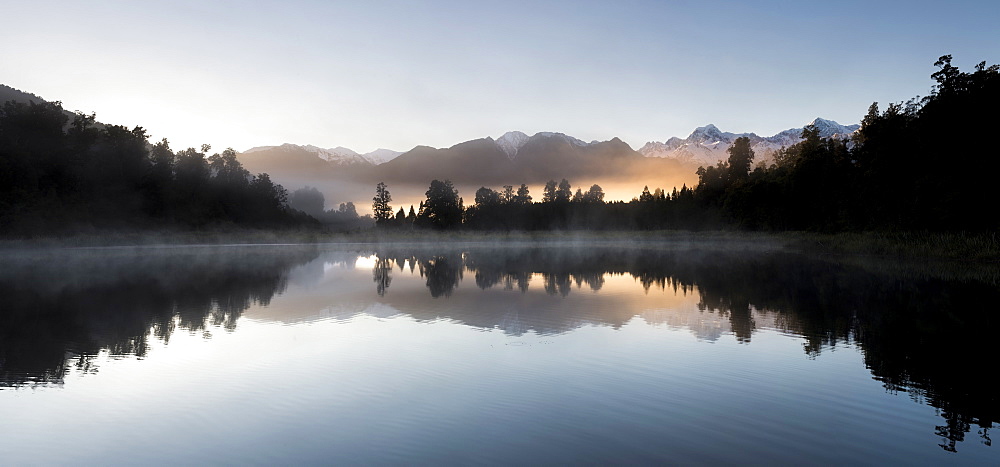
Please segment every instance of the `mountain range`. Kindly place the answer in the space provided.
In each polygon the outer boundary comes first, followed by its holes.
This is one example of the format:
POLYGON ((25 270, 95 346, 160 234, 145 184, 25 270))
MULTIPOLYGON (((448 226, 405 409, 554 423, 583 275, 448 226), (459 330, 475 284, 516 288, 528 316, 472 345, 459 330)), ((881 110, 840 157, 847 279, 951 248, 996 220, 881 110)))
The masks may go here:
POLYGON ((286 143, 280 146, 259 146, 244 151, 244 155, 256 152, 271 151, 281 148, 287 150, 294 147, 314 154, 321 159, 339 165, 379 165, 395 158, 404 152, 381 148, 365 154, 360 154, 348 148, 338 146, 338 147, 326 149, 311 145, 300 146, 286 143))
MULTIPOLYGON (((801 141, 802 127, 789 129, 772 136, 762 137, 755 134, 726 132, 710 124, 695 129, 687 138, 672 137, 663 142, 649 142, 637 151, 619 139, 587 142, 562 133, 542 132, 529 136, 521 131, 510 131, 496 138, 488 137, 463 142, 447 148, 419 146, 405 152, 380 149, 363 155, 346 147, 325 148, 289 144, 256 147, 243 152, 240 159, 252 171, 267 172, 280 181, 290 176, 312 178, 349 178, 353 180, 397 182, 424 184, 433 179, 450 179, 457 182, 495 184, 542 183, 550 179, 579 178, 590 180, 624 180, 642 176, 674 179, 679 177, 680 183, 690 183, 697 166, 713 165, 728 158, 727 150, 738 137, 748 137, 755 152, 757 165, 771 162, 776 151, 801 141)), ((841 125, 834 121, 817 118, 808 123, 817 127, 822 137, 846 137, 858 129, 859 125, 841 125)))
MULTIPOLYGON (((696 128, 687 138, 671 137, 662 142, 649 142, 637 150, 617 138, 606 141, 585 141, 563 133, 542 132, 531 135, 518 131, 509 131, 496 138, 488 137, 462 142, 447 148, 417 146, 406 152, 382 149, 362 154, 345 147, 321 148, 316 146, 288 144, 254 147, 241 153, 238 158, 251 173, 267 172, 277 182, 293 190, 306 185, 320 187, 335 199, 364 199, 374 184, 383 181, 420 193, 432 179, 450 179, 457 185, 474 191, 476 187, 527 184, 537 186, 549 180, 569 179, 578 186, 599 183, 603 186, 620 183, 632 190, 642 186, 673 188, 697 183, 696 169, 700 166, 713 165, 728 158, 727 150, 738 137, 748 137, 756 154, 755 164, 768 163, 778 149, 800 141, 802 128, 793 128, 765 137, 750 133, 725 132, 711 124, 696 128)), ((846 136, 858 129, 858 125, 841 125, 834 121, 818 118, 809 123, 818 127, 822 137, 846 136)), ((43 101, 39 97, 0 84, 0 101, 43 101)))
MULTIPOLYGON (((664 142, 649 142, 637 151, 647 157, 671 158, 682 162, 700 165, 712 165, 728 159, 727 150, 738 137, 748 137, 755 154, 755 164, 765 164, 772 161, 774 153, 782 147, 787 147, 802 140, 801 133, 804 127, 788 129, 772 136, 762 137, 752 133, 734 133, 720 131, 713 123, 695 129, 685 140, 677 137, 670 138, 664 142)), ((846 137, 860 128, 857 124, 844 126, 834 121, 817 118, 808 124, 813 125, 819 129, 821 137, 827 138, 836 137, 846 137)))

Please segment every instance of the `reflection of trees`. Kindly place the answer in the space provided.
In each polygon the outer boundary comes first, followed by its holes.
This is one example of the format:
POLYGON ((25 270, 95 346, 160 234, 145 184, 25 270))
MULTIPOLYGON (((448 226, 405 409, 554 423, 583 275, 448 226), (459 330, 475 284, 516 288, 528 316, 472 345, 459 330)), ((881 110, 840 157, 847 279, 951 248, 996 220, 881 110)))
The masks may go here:
POLYGON ((555 295, 557 293, 564 297, 568 295, 571 289, 572 282, 569 274, 563 273, 543 273, 543 282, 545 292, 551 295, 555 295))
POLYGON ((459 283, 462 277, 462 261, 460 255, 435 255, 428 258, 423 258, 419 259, 419 267, 421 276, 426 278, 426 284, 430 292, 432 297, 436 298, 442 296, 450 296, 459 283))
MULTIPOLYGON (((934 431, 945 440, 941 447, 952 451, 974 427, 985 444, 990 444, 989 429, 1000 419, 989 368, 967 372, 970 356, 991 355, 998 324, 987 304, 1000 303, 1000 292, 995 285, 967 277, 960 280, 943 280, 937 268, 901 267, 892 271, 803 258, 794 254, 742 255, 615 248, 591 249, 564 248, 484 249, 453 251, 444 255, 408 255, 416 259, 433 297, 448 296, 461 278, 462 265, 469 269, 480 289, 498 288, 527 290, 530 277, 540 276, 542 290, 551 295, 567 296, 575 286, 599 290, 607 274, 630 274, 644 288, 670 289, 686 294, 697 289, 699 309, 726 317, 738 342, 749 343, 758 326, 754 316, 767 315, 782 331, 802 336, 805 354, 814 359, 825 350, 847 342, 859 347, 873 376, 891 392, 905 392, 916 401, 925 402, 938 410, 945 422, 934 431)), ((479 315, 458 319, 521 334, 535 324, 514 312, 505 312, 486 324, 479 315)), ((565 325, 580 325, 576 320, 565 325)))
POLYGON ((713 297, 702 294, 701 300, 698 304, 698 310, 703 311, 710 310, 717 311, 723 316, 728 317, 733 333, 739 342, 743 343, 747 343, 751 341, 751 337, 756 327, 749 303, 745 301, 733 302, 726 297, 713 297))
POLYGON ((504 290, 512 290, 516 287, 519 291, 523 292, 527 291, 531 277, 531 273, 526 271, 516 272, 510 272, 481 270, 475 272, 475 279, 477 287, 484 290, 501 284, 504 290))
POLYGON ((112 356, 146 356, 151 338, 167 341, 177 329, 207 333, 207 325, 232 330, 243 311, 254 303, 265 305, 285 287, 288 270, 316 256, 315 249, 206 249, 194 250, 149 250, 138 253, 71 253, 55 256, 5 258, 5 269, 0 275, 0 299, 5 305, 0 311, 0 386, 20 386, 26 384, 59 383, 71 368, 85 373, 96 371, 96 355, 105 352, 112 356))
POLYGON ((393 264, 393 260, 388 258, 378 258, 373 268, 373 279, 376 284, 376 291, 379 296, 384 296, 391 282, 392 278, 391 276, 393 264))
POLYGON ((450 296, 463 277, 463 257, 461 252, 453 251, 440 254, 436 251, 432 252, 422 249, 415 250, 397 247, 380 249, 376 251, 377 260, 373 270, 373 275, 378 295, 383 297, 391 282, 391 269, 397 264, 401 272, 408 263, 411 274, 416 270, 425 280, 432 297, 450 296))

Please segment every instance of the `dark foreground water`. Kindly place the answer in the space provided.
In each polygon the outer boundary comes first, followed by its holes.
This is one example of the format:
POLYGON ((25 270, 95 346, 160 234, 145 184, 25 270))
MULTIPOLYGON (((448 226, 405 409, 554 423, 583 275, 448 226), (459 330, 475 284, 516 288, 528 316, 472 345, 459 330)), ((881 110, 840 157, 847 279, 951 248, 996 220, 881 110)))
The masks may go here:
POLYGON ((375 247, 269 246, 72 250, 4 254, 0 283, 0 463, 7 464, 497 464, 632 463, 875 464, 999 464, 1000 454, 990 440, 998 413, 996 376, 998 287, 995 270, 957 265, 902 265, 854 260, 808 259, 788 253, 733 253, 633 247, 545 247, 500 249, 462 245, 447 247, 375 247))

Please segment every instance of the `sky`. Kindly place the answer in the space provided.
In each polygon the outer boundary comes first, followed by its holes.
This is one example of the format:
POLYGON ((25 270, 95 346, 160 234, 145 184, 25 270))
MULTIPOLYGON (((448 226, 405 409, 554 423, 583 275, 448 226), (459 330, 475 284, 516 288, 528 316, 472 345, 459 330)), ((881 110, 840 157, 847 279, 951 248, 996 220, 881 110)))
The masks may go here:
POLYGON ((288 143, 347 148, 363 153, 382 148, 404 151, 419 145, 443 147, 512 130, 562 132, 587 141, 619 138, 637 149, 647 142, 687 136, 694 128, 711 123, 726 131, 771 135, 821 117, 845 124, 858 123, 872 102, 900 102, 930 92, 936 58, 952 53, 956 67, 968 70, 981 61, 1000 63, 1000 1, 851 1, 829 2, 777 1, 400 1, 28 1, 2 0, 4 26, 0 30, 0 82, 95 116, 101 122, 144 127, 155 142, 166 137, 175 150, 210 143, 216 150, 288 143))

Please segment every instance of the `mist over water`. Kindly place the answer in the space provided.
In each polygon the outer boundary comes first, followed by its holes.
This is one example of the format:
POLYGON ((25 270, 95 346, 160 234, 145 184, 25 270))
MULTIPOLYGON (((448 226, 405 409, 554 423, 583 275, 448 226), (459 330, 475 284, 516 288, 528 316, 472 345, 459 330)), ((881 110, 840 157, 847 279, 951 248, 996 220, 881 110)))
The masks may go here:
MULTIPOLYGON (((361 183, 356 181, 332 180, 284 177, 275 179, 292 192, 305 187, 314 187, 324 195, 326 209, 335 209, 340 203, 353 202, 361 216, 372 213, 372 198, 375 193, 375 183, 361 183)), ((692 176, 666 180, 662 177, 637 178, 629 181, 608 181, 597 178, 589 179, 570 179, 573 191, 579 188, 585 191, 595 184, 603 188, 606 202, 619 201, 627 202, 640 195, 647 185, 650 191, 660 188, 669 193, 675 186, 678 190, 685 185, 692 189, 697 183, 697 178, 692 176)), ((408 213, 410 205, 417 209, 421 202, 425 201, 430 180, 424 183, 387 183, 392 197, 391 205, 395 212, 402 208, 408 213)), ((458 183, 455 186, 467 207, 474 204, 476 190, 483 186, 499 191, 503 191, 503 184, 492 184, 458 183)), ((544 183, 527 184, 534 201, 542 200, 544 183)), ((504 184, 512 185, 516 189, 521 182, 513 180, 504 184)))
POLYGON ((239 246, 22 251, 5 254, 0 286, 4 299, 0 330, 0 453, 11 463, 343 462, 472 463, 655 462, 790 462, 807 458, 819 463, 987 463, 998 459, 989 436, 999 417, 990 367, 976 368, 967 356, 989 354, 997 322, 982 305, 1000 299, 995 283, 969 278, 953 279, 910 267, 874 268, 762 249, 740 252, 702 246, 679 248, 627 245, 543 244, 524 248, 477 245, 239 246))

